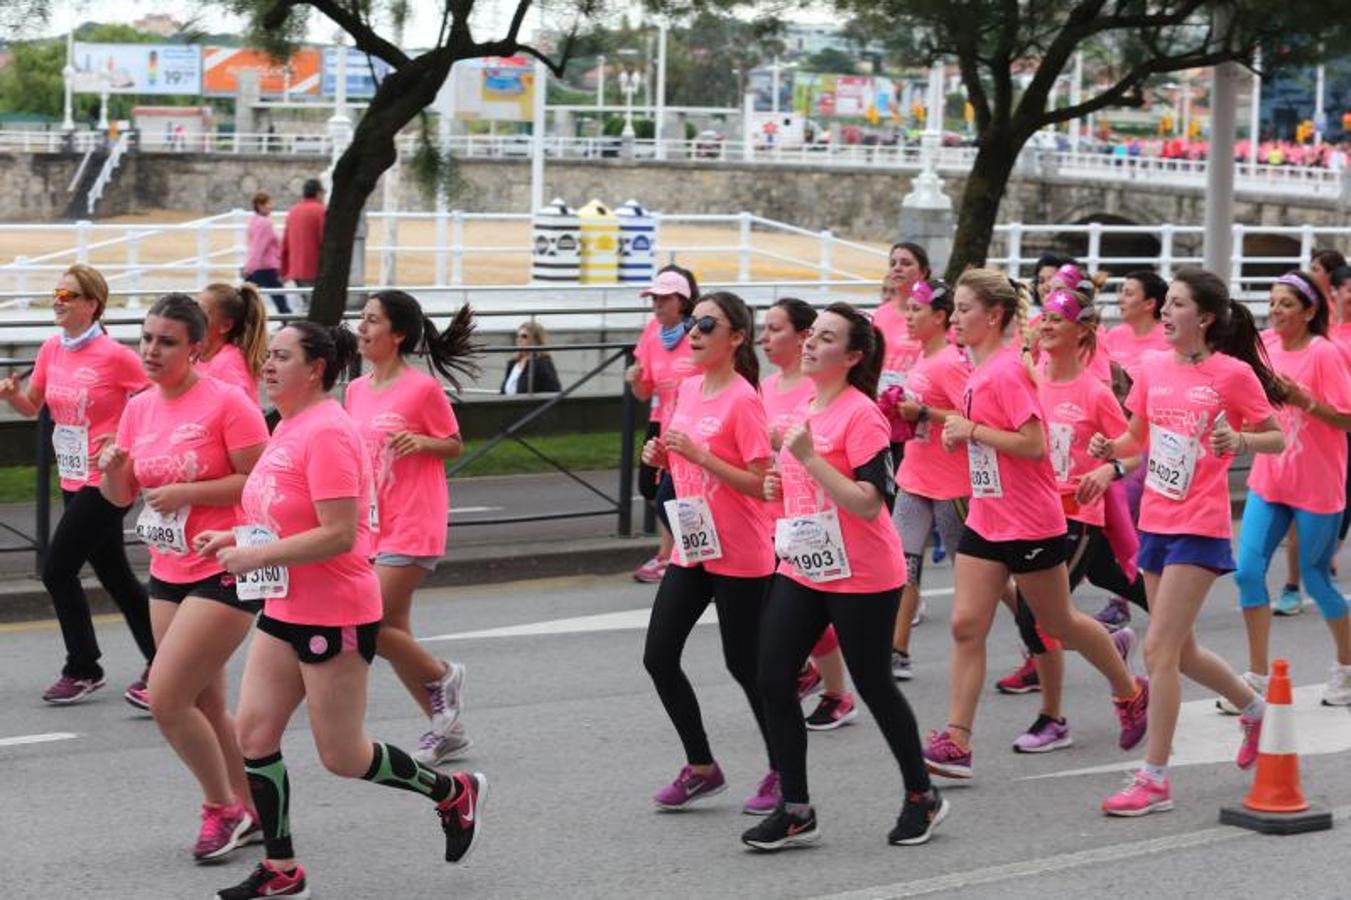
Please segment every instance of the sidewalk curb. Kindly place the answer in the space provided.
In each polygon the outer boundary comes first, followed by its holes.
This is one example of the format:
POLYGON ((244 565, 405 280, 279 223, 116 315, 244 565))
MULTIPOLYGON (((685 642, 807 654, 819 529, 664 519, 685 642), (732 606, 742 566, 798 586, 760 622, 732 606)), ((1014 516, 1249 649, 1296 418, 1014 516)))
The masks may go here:
MULTIPOLYGON (((632 538, 610 537, 562 541, 540 546, 528 545, 493 545, 465 548, 446 557, 424 583, 422 587, 474 586, 528 579, 575 575, 602 575, 623 573, 635 568, 651 556, 654 550, 655 538, 641 535, 632 538)), ((0 625, 54 618, 50 596, 38 578, 15 578, 0 583, 0 625)), ((96 579, 86 577, 82 581, 94 614, 115 613, 119 610, 96 579)), ((143 566, 132 566, 144 580, 146 574, 143 566)))

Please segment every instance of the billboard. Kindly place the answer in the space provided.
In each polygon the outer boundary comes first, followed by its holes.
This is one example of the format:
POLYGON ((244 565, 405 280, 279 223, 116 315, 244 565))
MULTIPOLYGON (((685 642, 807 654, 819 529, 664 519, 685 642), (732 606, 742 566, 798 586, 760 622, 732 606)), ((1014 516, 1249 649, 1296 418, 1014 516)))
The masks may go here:
POLYGON ((209 46, 204 48, 202 92, 208 96, 235 96, 238 91, 238 72, 251 70, 259 73, 260 94, 265 97, 279 97, 285 94, 294 97, 317 97, 320 91, 321 52, 319 48, 300 48, 286 61, 274 60, 265 51, 247 48, 209 46))
POLYGON ((455 118, 463 120, 531 121, 535 78, 534 61, 526 57, 489 58, 464 60, 456 63, 438 100, 437 107, 443 109, 447 91, 453 91, 455 118))
MULTIPOLYGON (((349 99, 373 97, 379 82, 389 71, 389 65, 383 61, 354 48, 345 48, 347 53, 346 94, 349 99)), ((338 54, 342 47, 324 47, 322 55, 322 74, 320 91, 325 98, 334 97, 337 80, 338 54)))
POLYGON ((174 44, 115 44, 75 42, 73 46, 74 90, 87 93, 101 93, 105 88, 112 94, 170 95, 179 94, 198 95, 201 90, 201 56, 199 47, 174 44))
POLYGON ((891 115, 896 107, 895 84, 888 78, 883 77, 794 72, 792 84, 792 109, 805 112, 813 117, 832 118, 830 117, 880 119, 891 115))

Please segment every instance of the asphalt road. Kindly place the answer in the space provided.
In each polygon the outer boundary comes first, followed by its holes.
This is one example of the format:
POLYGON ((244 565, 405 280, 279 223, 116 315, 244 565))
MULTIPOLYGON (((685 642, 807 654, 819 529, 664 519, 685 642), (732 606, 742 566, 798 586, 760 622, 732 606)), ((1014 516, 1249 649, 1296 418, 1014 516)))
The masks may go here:
MULTIPOLYGON (((476 742, 469 763, 491 779, 484 840, 469 864, 455 868, 440 861, 440 830, 428 804, 413 796, 331 776, 318 765, 303 715, 296 718, 284 745, 293 784, 293 832, 316 898, 477 898, 947 896, 967 898, 1296 896, 1342 898, 1351 800, 1351 710, 1318 708, 1316 686, 1297 694, 1300 740, 1314 749, 1301 760, 1305 792, 1339 816, 1332 833, 1272 839, 1216 825, 1219 806, 1240 802, 1249 780, 1231 764, 1238 726, 1211 711, 1211 697, 1189 687, 1174 772, 1176 811, 1135 820, 1107 819, 1096 808, 1139 755, 1120 753, 1104 683, 1076 657, 1069 662, 1066 705, 1076 745, 1036 757, 1014 755, 1008 743, 1036 717, 1037 695, 1011 698, 985 693, 977 725, 976 781, 948 791, 954 810, 931 845, 897 849, 884 844, 900 798, 898 775, 870 718, 810 739, 810 775, 824 839, 813 848, 764 857, 743 849, 737 835, 753 821, 738 809, 764 771, 763 752, 741 695, 723 668, 715 627, 698 627, 685 655, 716 754, 729 775, 729 790, 703 808, 683 814, 658 814, 648 799, 682 764, 678 744, 641 666, 642 628, 653 589, 617 577, 585 577, 426 592, 417 605, 416 625, 431 647, 468 664, 466 725, 476 742)), ((37 696, 55 673, 59 638, 49 624, 0 626, 0 877, 8 895, 32 898, 200 898, 243 878, 258 858, 254 847, 219 867, 194 867, 188 854, 197 826, 198 793, 149 720, 125 705, 113 690, 137 674, 130 641, 120 623, 100 623, 111 687, 85 706, 46 708, 37 696), (41 743, 15 742, 65 734, 41 743)), ((929 571, 931 618, 915 634, 917 678, 905 687, 926 730, 945 720, 949 566, 929 571)), ((1320 685, 1331 653, 1324 626, 1313 613, 1275 623, 1274 650, 1292 656, 1296 685, 1320 685)), ((371 735, 411 748, 422 726, 386 664, 374 666, 368 722, 371 735)), ((1215 591, 1199 624, 1203 641, 1233 661, 1242 661, 1243 634, 1230 583, 1215 591)), ((1017 638, 1009 618, 1001 614, 990 643, 991 680, 1018 662, 1017 638)), ((1100 600, 1086 591, 1079 605, 1092 612, 1100 600)))

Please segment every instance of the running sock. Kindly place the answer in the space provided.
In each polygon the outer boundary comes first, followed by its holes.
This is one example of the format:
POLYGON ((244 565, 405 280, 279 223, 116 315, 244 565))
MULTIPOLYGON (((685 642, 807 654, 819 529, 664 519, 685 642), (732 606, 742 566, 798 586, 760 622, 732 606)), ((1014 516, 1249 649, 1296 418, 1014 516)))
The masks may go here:
POLYGON ((1145 762, 1142 769, 1153 781, 1161 783, 1167 778, 1167 765, 1156 765, 1145 762))
POLYGON ((277 752, 264 758, 244 760, 250 791, 264 835, 266 856, 271 859, 290 859, 295 857, 289 827, 289 777, 281 753, 277 752))
POLYGON ((1242 709, 1241 716, 1249 721, 1254 721, 1262 719, 1265 711, 1266 703, 1262 696, 1259 693, 1252 702, 1242 709))
POLYGON ((386 786, 421 794, 439 803, 450 797, 456 785, 451 778, 415 761, 405 752, 397 747, 381 742, 372 742, 373 757, 370 767, 361 779, 386 786))

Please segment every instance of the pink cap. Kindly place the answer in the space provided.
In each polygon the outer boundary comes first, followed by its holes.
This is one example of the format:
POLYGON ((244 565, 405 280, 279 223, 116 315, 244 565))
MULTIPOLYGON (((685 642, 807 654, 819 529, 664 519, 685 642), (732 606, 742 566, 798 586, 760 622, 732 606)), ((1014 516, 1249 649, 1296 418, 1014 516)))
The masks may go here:
POLYGON ((1053 277, 1058 279, 1068 288, 1073 288, 1079 284, 1083 279, 1081 271, 1077 265, 1070 263, 1062 266, 1058 269, 1053 277))
POLYGON ((657 275, 651 285, 640 293, 639 297, 673 295, 678 295, 688 300, 691 296, 692 291, 689 283, 685 277, 674 271, 666 271, 657 275))
POLYGON ((934 293, 932 288, 926 281, 920 280, 915 283, 911 288, 910 299, 914 302, 924 305, 931 305, 933 300, 934 293))
POLYGON ((1068 321, 1077 321, 1082 311, 1080 304, 1076 297, 1068 292, 1057 290, 1050 295, 1043 304, 1044 311, 1054 313, 1068 321))

